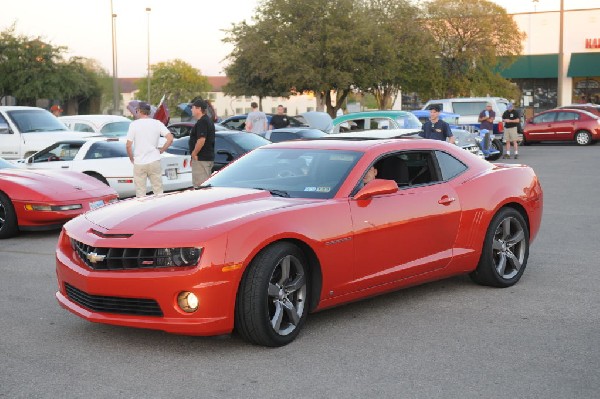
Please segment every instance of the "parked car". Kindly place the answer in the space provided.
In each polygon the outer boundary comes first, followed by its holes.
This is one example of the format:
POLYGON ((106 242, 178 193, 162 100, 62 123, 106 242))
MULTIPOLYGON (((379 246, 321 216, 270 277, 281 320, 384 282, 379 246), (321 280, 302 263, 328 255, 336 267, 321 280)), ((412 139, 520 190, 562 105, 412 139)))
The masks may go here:
MULTIPOLYGON (((219 170, 234 160, 254 149, 270 143, 270 141, 252 133, 234 131, 224 128, 224 130, 218 130, 215 134, 215 158, 212 172, 219 170)), ((189 135, 175 140, 167 150, 168 153, 182 155, 190 155, 189 146, 189 135)))
POLYGON ((291 128, 287 128, 275 129, 264 132, 259 135, 265 138, 271 142, 277 142, 293 140, 308 139, 315 139, 320 138, 328 134, 318 129, 304 128, 291 128))
MULTIPOLYGON (((193 127, 195 124, 195 122, 188 121, 190 122, 179 122, 170 124, 166 127, 170 130, 174 137, 176 139, 189 136, 193 127)), ((229 131, 231 130, 219 124, 215 124, 215 131, 229 131)))
POLYGON ((595 141, 600 139, 600 117, 586 111, 571 109, 554 109, 542 112, 527 120, 524 130, 523 144, 526 145, 542 141, 574 141, 580 145, 588 145, 595 141))
POLYGON ((74 115, 70 116, 61 116, 57 118, 66 125, 70 129, 74 131, 96 133, 109 137, 115 137, 126 136, 130 124, 133 121, 123 116, 113 115, 74 115))
POLYGON ((368 111, 345 114, 337 117, 333 120, 333 129, 330 133, 335 134, 347 132, 374 130, 397 129, 404 129, 411 132, 421 130, 422 124, 415 115, 410 112, 405 111, 387 110, 381 111, 368 111))
MULTIPOLYGON (((503 145, 502 140, 490 134, 489 141, 487 145, 484 144, 485 136, 481 137, 478 128, 469 130, 462 129, 459 123, 460 115, 443 111, 439 113, 439 118, 449 124, 453 133, 457 140, 457 145, 461 146, 465 143, 474 143, 479 147, 486 160, 493 161, 499 159, 503 154, 503 145)), ((412 112, 422 124, 429 120, 430 114, 430 110, 413 110, 412 112)))
MULTIPOLYGON (((119 139, 95 138, 97 139, 60 141, 46 148, 19 162, 22 167, 29 169, 40 169, 71 170, 84 173, 95 178, 116 190, 120 198, 135 196, 135 186, 133 180, 133 166, 127 154, 125 139, 119 139)), ((163 153, 161 159, 163 173, 162 180, 165 191, 179 190, 192 187, 190 157, 163 153)), ((152 190, 148 181, 147 190, 152 190)))
POLYGON ((117 194, 115 190, 80 172, 40 170, 33 171, 25 170, 0 158, 0 239, 7 238, 17 235, 19 231, 56 229, 61 227, 63 223, 83 213, 117 201, 117 194))
POLYGON ((422 110, 428 110, 437 105, 440 107, 441 111, 460 115, 458 122, 461 127, 466 128, 472 126, 478 130, 480 127, 480 123, 478 120, 479 115, 485 108, 487 103, 491 103, 493 111, 495 112, 494 129, 494 134, 496 139, 502 140, 503 128, 502 115, 506 110, 509 103, 507 99, 499 97, 469 97, 465 98, 435 99, 430 100, 423 106, 422 110))
POLYGON ((144 200, 135 199, 93 211, 66 224, 58 240, 56 252, 57 298, 60 306, 89 321, 124 326, 155 329, 179 334, 216 335, 237 330, 244 339, 258 345, 279 346, 293 342, 303 327, 309 313, 397 289, 468 272, 477 283, 498 287, 509 287, 518 282, 527 267, 530 245, 539 231, 543 206, 543 191, 533 170, 524 164, 500 168, 442 141, 418 139, 382 140, 327 140, 277 142, 252 151, 208 179, 201 188, 144 200), (374 165, 379 177, 363 185, 363 178, 374 165))
POLYGON ((36 107, 16 106, 0 106, 0 157, 10 160, 24 158, 34 153, 59 140, 77 139, 94 134, 84 134, 71 131, 51 113, 44 109, 36 107))
MULTIPOLYGON (((220 125, 232 130, 245 131, 245 122, 248 114, 242 114, 229 117, 220 122, 220 125)), ((306 124, 291 116, 287 116, 290 122, 290 127, 308 127, 306 124)), ((271 117, 275 114, 267 113, 267 123, 270 124, 271 117)))
POLYGON ((600 104, 587 103, 585 104, 574 104, 557 107, 560 109, 572 109, 583 110, 591 113, 597 116, 600 116, 600 104))

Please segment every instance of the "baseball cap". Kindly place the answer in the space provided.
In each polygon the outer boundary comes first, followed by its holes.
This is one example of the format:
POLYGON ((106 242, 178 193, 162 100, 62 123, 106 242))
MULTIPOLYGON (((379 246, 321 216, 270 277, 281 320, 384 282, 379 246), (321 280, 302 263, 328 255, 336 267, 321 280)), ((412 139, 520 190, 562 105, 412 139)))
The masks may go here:
POLYGON ((512 110, 514 107, 515 106, 511 103, 510 102, 507 106, 508 111, 509 110, 512 110))
POLYGON ((139 102, 138 106, 136 107, 140 110, 143 110, 149 113, 150 111, 151 113, 151 106, 146 102, 139 102))
POLYGON ((203 109, 201 110, 206 110, 208 106, 207 102, 203 100, 198 99, 194 101, 193 101, 191 105, 194 107, 197 107, 203 109))
POLYGON ((50 109, 52 112, 57 111, 61 112, 64 110, 59 106, 61 105, 53 105, 50 109))

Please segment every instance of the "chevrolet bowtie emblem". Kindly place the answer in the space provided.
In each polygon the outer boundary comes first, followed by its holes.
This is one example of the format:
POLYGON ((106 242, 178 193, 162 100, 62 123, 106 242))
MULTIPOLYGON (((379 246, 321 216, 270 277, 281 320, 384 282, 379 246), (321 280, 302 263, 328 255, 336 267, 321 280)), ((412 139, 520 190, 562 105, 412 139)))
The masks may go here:
POLYGON ((91 263, 95 263, 104 261, 106 255, 100 255, 94 252, 90 252, 92 253, 88 253, 86 257, 91 263))

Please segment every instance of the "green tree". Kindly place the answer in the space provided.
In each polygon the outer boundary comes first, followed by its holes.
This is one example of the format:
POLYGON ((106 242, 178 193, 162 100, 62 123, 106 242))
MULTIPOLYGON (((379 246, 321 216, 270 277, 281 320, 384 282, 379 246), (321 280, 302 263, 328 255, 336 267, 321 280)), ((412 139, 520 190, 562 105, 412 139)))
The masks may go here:
POLYGON ((443 74, 436 79, 438 86, 435 90, 438 97, 500 95, 515 98, 519 89, 494 71, 499 63, 511 64, 522 51, 522 41, 525 34, 519 31, 516 24, 503 8, 487 0, 433 0, 425 4, 427 19, 426 25, 437 45, 437 56, 439 60, 439 70, 443 74))
MULTIPOLYGON (((150 80, 151 88, 151 103, 156 105, 165 94, 167 105, 171 111, 177 109, 177 105, 183 102, 187 102, 200 95, 204 97, 211 88, 209 83, 207 77, 202 75, 200 71, 184 61, 179 59, 158 63, 151 66, 151 76, 150 80)), ((147 78, 142 78, 137 81, 137 85, 139 89, 138 98, 145 100, 148 98, 147 91, 147 78)))

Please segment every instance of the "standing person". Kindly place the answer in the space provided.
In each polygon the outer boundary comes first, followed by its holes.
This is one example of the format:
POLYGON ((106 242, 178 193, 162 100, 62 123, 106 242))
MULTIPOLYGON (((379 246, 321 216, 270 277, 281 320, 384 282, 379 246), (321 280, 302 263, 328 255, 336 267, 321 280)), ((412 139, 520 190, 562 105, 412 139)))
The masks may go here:
POLYGON ((214 162, 215 129, 214 124, 208 113, 208 103, 203 100, 195 100, 192 104, 192 116, 197 120, 190 133, 189 148, 192 158, 191 164, 192 168, 192 179, 194 188, 200 187, 205 180, 210 176, 214 162))
POLYGON ((271 121, 269 127, 270 130, 274 129, 278 129, 287 127, 291 124, 287 116, 284 112, 284 108, 283 105, 278 105, 277 109, 277 113, 271 119, 271 121))
POLYGON ((130 159, 134 166, 134 182, 136 189, 136 197, 144 197, 146 194, 146 189, 147 179, 149 179, 152 187, 153 193, 158 195, 163 193, 161 160, 161 155, 171 144, 173 140, 173 136, 163 123, 157 120, 150 118, 151 108, 149 104, 145 102, 140 102, 136 111, 136 115, 140 118, 135 120, 130 124, 127 136, 127 141, 126 148, 130 159), (161 136, 166 138, 166 142, 160 149, 158 148, 159 140, 161 136))
POLYGON ((512 141, 514 149, 514 159, 518 159, 518 126, 520 122, 520 116, 518 111, 514 109, 514 105, 511 103, 507 105, 507 110, 503 113, 502 118, 504 125, 504 140, 506 144, 506 152, 503 157, 505 159, 510 159, 510 145, 512 141))
POLYGON ((50 109, 51 113, 55 116, 58 117, 62 115, 63 111, 63 109, 59 106, 61 105, 53 105, 50 109))
POLYGON ((245 125, 245 131, 259 134, 267 131, 268 126, 267 121, 266 114, 263 112, 258 110, 258 105, 256 102, 251 103, 252 112, 248 113, 245 125))
POLYGON ((435 105, 430 108, 430 119, 423 124, 422 130, 419 134, 419 136, 429 139, 432 139, 444 141, 448 138, 448 140, 451 144, 455 144, 455 139, 453 135, 450 127, 448 123, 444 121, 439 119, 440 107, 435 105))
POLYGON ((487 102, 485 109, 479 115, 478 121, 480 122, 480 132, 483 132, 483 130, 487 130, 487 133, 484 134, 483 141, 484 139, 483 151, 484 153, 489 152, 490 144, 490 132, 493 132, 494 120, 496 115, 492 108, 492 103, 487 102))

